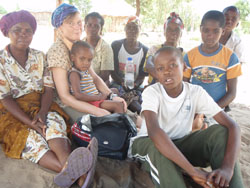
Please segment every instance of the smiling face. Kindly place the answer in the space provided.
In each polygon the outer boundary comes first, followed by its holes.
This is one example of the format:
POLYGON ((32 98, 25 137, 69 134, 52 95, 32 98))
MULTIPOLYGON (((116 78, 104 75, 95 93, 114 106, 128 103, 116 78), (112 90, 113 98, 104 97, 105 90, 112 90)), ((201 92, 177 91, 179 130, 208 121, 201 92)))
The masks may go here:
POLYGON ((71 60, 74 64, 75 68, 76 68, 81 71, 85 71, 89 69, 90 68, 93 57, 93 50, 89 48, 85 47, 80 47, 74 52, 76 53, 71 54, 71 60))
POLYGON ((171 22, 170 21, 167 25, 167 26, 165 30, 166 45, 169 46, 171 46, 176 47, 181 37, 182 32, 179 24, 171 22))
POLYGON ((222 34, 223 30, 218 21, 214 20, 206 20, 200 27, 201 34, 202 40, 204 44, 203 45, 204 48, 210 50, 217 50, 217 49, 219 45, 219 40, 222 34))
POLYGON ((125 27, 126 39, 129 41, 137 41, 139 35, 139 31, 140 31, 139 27, 136 23, 132 22, 128 23, 125 27))
POLYGON ((226 11, 224 14, 226 23, 224 29, 225 31, 230 32, 238 25, 240 17, 238 13, 238 12, 230 10, 226 11))
POLYGON ((80 40, 80 39, 82 32, 82 22, 80 14, 78 12, 71 16, 68 16, 64 21, 62 25, 57 29, 59 29, 62 36, 63 37, 70 41, 70 42, 74 42, 75 41, 80 40))
POLYGON ((177 97, 182 91, 182 83, 184 67, 184 64, 178 54, 174 51, 163 51, 155 55, 154 62, 158 81, 162 84, 169 96, 173 97, 177 97))
POLYGON ((17 49, 27 49, 29 46, 32 40, 33 36, 33 32, 32 28, 28 23, 24 22, 16 24, 13 26, 12 26, 8 33, 8 37, 10 38, 10 42, 11 46, 17 49))

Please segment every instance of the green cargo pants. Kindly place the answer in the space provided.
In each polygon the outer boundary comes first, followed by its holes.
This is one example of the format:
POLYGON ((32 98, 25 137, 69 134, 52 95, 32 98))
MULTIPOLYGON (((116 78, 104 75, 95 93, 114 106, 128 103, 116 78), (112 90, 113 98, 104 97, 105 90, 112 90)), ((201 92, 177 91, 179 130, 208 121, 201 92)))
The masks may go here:
MULTIPOLYGON (((212 169, 216 169, 220 167, 224 158, 224 153, 226 148, 228 132, 227 129, 222 126, 218 125, 213 125, 206 129, 194 132, 180 139, 173 140, 174 143, 184 155, 193 166, 200 167, 206 167, 210 165, 212 169)), ((177 165, 165 157, 158 151, 149 137, 143 137, 135 140, 132 145, 132 155, 141 161, 144 168, 149 172, 156 187, 165 188, 186 188, 180 169, 177 165)), ((244 188, 240 170, 239 164, 240 163, 236 162, 233 176, 230 183, 230 188, 244 188)))

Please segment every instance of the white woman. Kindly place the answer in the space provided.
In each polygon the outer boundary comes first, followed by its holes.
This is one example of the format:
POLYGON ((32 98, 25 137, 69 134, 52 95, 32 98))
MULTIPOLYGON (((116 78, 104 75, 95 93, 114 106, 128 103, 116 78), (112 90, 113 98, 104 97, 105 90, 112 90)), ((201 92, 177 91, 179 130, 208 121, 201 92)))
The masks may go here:
MULTIPOLYGON (((59 98, 57 98, 57 101, 60 105, 66 112, 71 118, 71 123, 75 122, 78 118, 87 113, 92 114, 98 116, 102 116, 107 115, 111 113, 104 109, 102 109, 83 101, 77 100, 70 92, 68 81, 68 74, 72 67, 72 62, 71 64, 69 53, 74 42, 80 40, 82 32, 82 22, 80 14, 77 8, 71 5, 63 3, 53 12, 52 17, 52 25, 56 28, 57 32, 57 39, 56 41, 49 50, 47 54, 48 65, 52 72, 55 84, 59 98)), ((112 92, 106 85, 102 79, 96 74, 92 68, 90 68, 89 71, 98 86, 99 85, 100 92, 107 96, 105 97, 114 100, 119 101, 123 103, 126 112, 126 104, 124 100, 118 97, 114 97, 112 92)))

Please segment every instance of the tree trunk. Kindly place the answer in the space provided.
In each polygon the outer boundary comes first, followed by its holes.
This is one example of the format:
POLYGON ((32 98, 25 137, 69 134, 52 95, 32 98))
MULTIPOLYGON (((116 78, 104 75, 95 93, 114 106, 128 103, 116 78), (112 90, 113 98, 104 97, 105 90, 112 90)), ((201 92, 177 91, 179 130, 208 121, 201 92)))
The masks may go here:
POLYGON ((136 16, 138 16, 139 18, 140 12, 140 0, 136 0, 136 16))

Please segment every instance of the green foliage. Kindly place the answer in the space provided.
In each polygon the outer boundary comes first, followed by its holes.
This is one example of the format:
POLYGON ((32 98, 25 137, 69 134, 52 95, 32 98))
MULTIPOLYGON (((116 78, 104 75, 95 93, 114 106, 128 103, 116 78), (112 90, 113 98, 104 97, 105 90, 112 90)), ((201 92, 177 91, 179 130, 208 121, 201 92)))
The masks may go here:
POLYGON ((7 12, 1 5, 0 8, 0 14, 7 14, 7 12))
POLYGON ((68 3, 73 5, 77 7, 79 10, 81 14, 82 18, 84 18, 89 12, 92 7, 91 4, 91 0, 68 0, 68 3))
MULTIPOLYGON (((145 24, 147 28, 151 27, 151 30, 160 30, 162 31, 164 23, 168 16, 169 16, 170 12, 175 12, 179 14, 183 21, 186 29, 189 31, 190 30, 196 29, 199 24, 199 17, 193 10, 190 4, 191 0, 140 0, 140 5, 143 24, 145 24)), ((129 4, 136 8, 136 0, 126 0, 129 4)))
POLYGON ((240 0, 236 2, 235 6, 240 10, 240 14, 241 26, 244 33, 248 33, 249 35, 250 31, 250 2, 247 0, 240 0))

